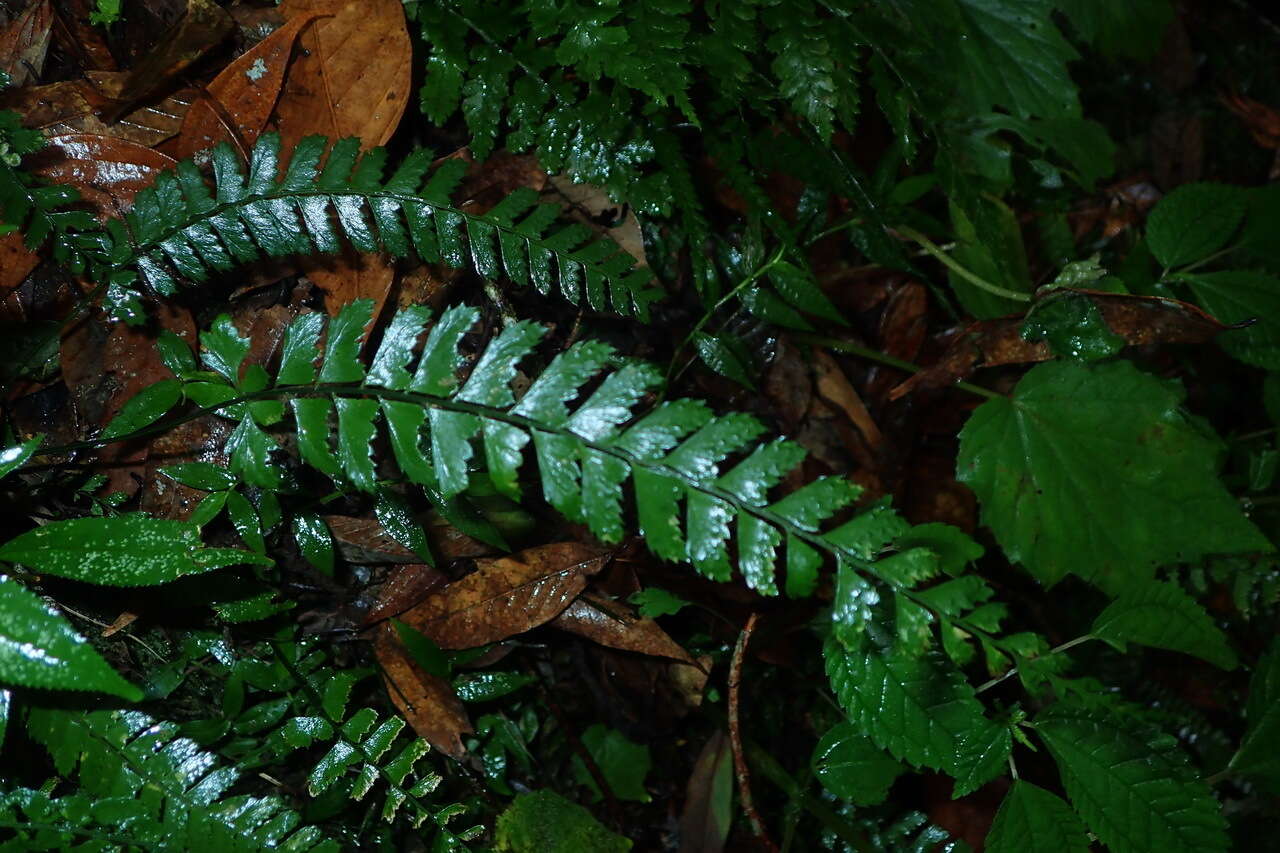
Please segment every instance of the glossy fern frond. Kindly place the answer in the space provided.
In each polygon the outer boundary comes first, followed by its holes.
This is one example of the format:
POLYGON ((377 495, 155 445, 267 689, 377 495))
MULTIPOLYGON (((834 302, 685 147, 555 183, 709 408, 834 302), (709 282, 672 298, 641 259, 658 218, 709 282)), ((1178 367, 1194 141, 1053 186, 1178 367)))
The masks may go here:
POLYGON ((264 133, 255 146, 247 169, 230 145, 222 144, 212 151, 213 187, 208 186, 194 161, 181 162, 175 171, 159 174, 154 186, 139 193, 124 221, 108 223, 112 236, 103 260, 108 270, 137 269, 159 293, 172 293, 180 280, 205 281, 212 275, 267 256, 335 254, 347 245, 359 252, 383 251, 400 258, 414 253, 426 262, 471 268, 489 280, 504 275, 545 295, 554 290, 572 303, 647 320, 649 305, 661 295, 631 256, 581 225, 557 225, 558 208, 538 203, 533 190, 518 189, 482 216, 462 211, 450 201, 466 165, 450 159, 433 169, 429 153, 420 149, 409 155, 390 176, 385 175, 387 152, 380 148, 361 155, 357 138, 340 139, 325 156, 328 139, 308 136, 293 150, 287 168, 282 169, 279 135, 264 133))
POLYGON ((303 826, 301 817, 276 797, 225 796, 240 777, 240 772, 186 738, 178 737, 178 726, 135 711, 75 711, 32 709, 27 731, 49 750, 59 774, 79 784, 75 792, 54 797, 49 790, 11 789, 0 796, 0 826, 14 835, 2 849, 116 849, 130 851, 184 850, 193 853, 249 852, 273 850, 318 853, 335 853, 342 848, 314 826, 303 826))

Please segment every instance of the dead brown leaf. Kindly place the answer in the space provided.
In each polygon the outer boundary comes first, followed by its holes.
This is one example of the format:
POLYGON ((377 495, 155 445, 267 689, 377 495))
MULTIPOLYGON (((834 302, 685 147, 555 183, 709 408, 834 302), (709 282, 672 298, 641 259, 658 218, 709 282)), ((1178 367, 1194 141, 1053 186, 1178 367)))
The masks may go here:
POLYGON ((0 298, 4 297, 14 288, 21 284, 40 262, 39 256, 25 248, 23 235, 17 232, 0 237, 0 298))
POLYGON ((532 548, 506 557, 476 560, 476 571, 434 593, 401 615, 401 620, 418 630, 446 649, 465 649, 492 643, 532 629, 553 619, 566 609, 583 590, 588 576, 598 573, 608 560, 611 552, 576 542, 562 542, 532 548))
POLYGON ((82 67, 93 70, 112 71, 119 67, 108 45, 102 29, 95 26, 90 22, 90 17, 96 6, 95 0, 60 0, 55 12, 54 35, 60 48, 73 54, 78 58, 82 67))
POLYGON ((374 647, 391 699, 417 734, 425 739, 436 749, 459 761, 467 755, 461 736, 475 731, 461 700, 447 680, 424 672, 412 659, 389 622, 378 627, 374 647))
POLYGON ((1263 103, 1236 93, 1221 93, 1220 101, 1239 118, 1247 127, 1258 145, 1264 148, 1273 149, 1280 147, 1280 111, 1263 103))
POLYGON ((815 386, 818 396, 841 411, 858 431, 873 454, 883 445, 883 436, 863 401, 836 362, 826 351, 815 349, 813 355, 813 368, 815 376, 815 386))
POLYGON ((692 664, 695 660, 653 620, 640 618, 627 606, 602 596, 585 592, 551 622, 552 626, 586 638, 601 645, 651 656, 670 658, 692 664))
POLYGON ((187 12, 171 30, 160 37, 154 49, 129 71, 118 76, 103 74, 96 77, 99 87, 108 98, 122 102, 123 106, 113 112, 112 118, 131 111, 135 103, 164 86, 234 31, 234 20, 212 0, 187 0, 187 12))
POLYGON ((700 752, 687 783, 685 805, 680 818, 680 853, 723 853, 735 813, 731 807, 733 782, 733 759, 729 739, 723 730, 716 730, 700 752))
POLYGON ((420 557, 388 535, 377 520, 346 516, 331 515, 323 517, 331 532, 344 560, 355 563, 385 563, 390 562, 407 563, 418 562, 420 557))
POLYGON ((286 24, 224 68, 205 89, 202 97, 196 101, 186 115, 181 131, 170 152, 175 158, 182 159, 228 138, 243 149, 251 148, 267 123, 278 100, 294 45, 303 29, 318 17, 318 12, 291 17, 286 24))
POLYGON ((448 582, 447 575, 421 562, 397 566, 378 591, 376 603, 365 615, 363 623, 369 625, 396 616, 411 607, 448 582))
POLYGON ((0 34, 0 70, 8 74, 13 86, 23 86, 36 80, 42 71, 50 42, 54 13, 49 0, 38 0, 15 18, 0 34))
MULTIPOLYGON (((1017 316, 975 322, 956 333, 939 361, 899 385, 890 392, 890 399, 896 399, 921 388, 940 388, 970 376, 977 368, 1044 361, 1054 357, 1046 342, 1027 342, 1020 334, 1023 317, 1017 316)), ((1202 344, 1210 341, 1228 327, 1194 305, 1171 298, 1112 293, 1087 290, 1072 290, 1088 297, 1098 308, 1106 324, 1129 345, 1140 346, 1155 344, 1202 344)))
POLYGON ((46 147, 31 158, 31 171, 52 182, 77 188, 85 202, 93 207, 100 218, 119 216, 131 207, 133 199, 140 190, 152 184, 157 174, 176 165, 176 161, 152 149, 117 137, 86 134, 73 134, 49 137, 46 147))

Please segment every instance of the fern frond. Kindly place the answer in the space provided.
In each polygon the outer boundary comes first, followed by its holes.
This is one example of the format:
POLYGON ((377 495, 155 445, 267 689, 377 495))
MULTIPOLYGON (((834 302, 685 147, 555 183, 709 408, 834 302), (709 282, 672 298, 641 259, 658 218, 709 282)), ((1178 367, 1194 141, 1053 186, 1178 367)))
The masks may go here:
POLYGON ((247 171, 236 153, 224 143, 212 151, 214 179, 211 190, 193 161, 180 162, 175 172, 158 175, 155 186, 139 193, 123 223, 112 223, 112 238, 102 260, 109 270, 138 270, 159 293, 173 293, 179 280, 206 281, 212 274, 261 258, 339 252, 345 243, 360 252, 385 251, 400 258, 414 253, 424 261, 471 268, 490 280, 503 274, 546 295, 554 289, 575 305, 584 302, 593 309, 647 319, 649 305, 661 295, 630 255, 580 225, 556 226, 557 208, 539 203, 533 190, 517 190, 484 215, 470 214, 451 204, 449 197, 463 174, 464 163, 451 159, 432 170, 429 153, 419 150, 408 156, 389 178, 384 175, 387 153, 381 148, 360 156, 358 139, 339 140, 325 158, 326 138, 309 136, 296 146, 286 169, 281 169, 279 135, 264 133, 255 146, 247 171))
MULTIPOLYGON (((304 463, 361 491, 375 491, 380 476, 370 443, 384 427, 394 464, 405 478, 447 498, 467 490, 473 465, 484 469, 498 491, 518 499, 525 465, 536 469, 544 500, 568 518, 585 525, 601 540, 612 543, 637 526, 652 551, 664 559, 689 562, 706 577, 725 582, 733 575, 733 557, 748 586, 775 595, 784 544, 788 595, 805 596, 813 591, 823 553, 835 557, 852 595, 865 603, 842 614, 851 631, 881 598, 870 591, 877 582, 906 593, 941 571, 928 543, 878 559, 909 527, 882 503, 834 527, 829 522, 853 504, 862 490, 844 477, 824 477, 778 499, 770 493, 805 457, 800 446, 783 439, 764 440, 765 426, 747 414, 714 415, 701 401, 673 399, 640 416, 636 410, 661 383, 661 372, 651 364, 619 360, 610 346, 584 340, 559 355, 540 373, 523 368, 534 380, 518 397, 512 382, 544 334, 544 328, 525 321, 506 327, 473 362, 460 356, 459 345, 478 319, 478 310, 460 305, 445 311, 419 348, 429 309, 411 306, 395 315, 368 363, 359 357, 372 309, 371 300, 357 300, 331 321, 317 314, 301 316, 288 328, 274 390, 224 388, 212 396, 225 401, 248 389, 248 398, 289 397, 300 456, 304 463), (634 504, 634 523, 628 519, 625 505, 634 504)), ((275 444, 255 420, 253 405, 227 411, 240 419, 231 442, 232 471, 247 479, 271 465, 275 444)), ((915 633, 931 624, 934 614, 963 616, 953 597, 901 608, 897 617, 915 633)), ((202 339, 207 349, 220 348, 230 322, 224 318, 202 339)))
POLYGON ((76 712, 33 708, 28 719, 28 732, 48 749, 61 776, 78 781, 78 791, 55 799, 45 790, 17 789, 6 792, 0 800, 0 826, 16 834, 10 844, 32 843, 29 847, 10 846, 5 849, 88 849, 74 845, 87 841, 111 844, 111 849, 150 851, 182 850, 197 853, 280 850, 328 853, 341 848, 315 827, 303 826, 301 817, 276 797, 224 796, 239 778, 239 772, 177 733, 178 727, 135 711, 76 712))
POLYGON ((476 830, 454 833, 446 825, 464 810, 459 804, 433 805, 428 800, 443 778, 423 763, 431 748, 425 740, 406 733, 403 718, 384 715, 369 707, 351 708, 352 690, 370 671, 353 669, 336 670, 327 665, 326 655, 311 642, 275 642, 265 657, 246 657, 233 666, 223 706, 224 719, 201 722, 200 727, 215 732, 204 743, 215 746, 248 770, 280 765, 297 767, 299 761, 310 768, 306 774, 306 790, 312 797, 335 796, 361 802, 378 788, 382 789, 380 813, 387 823, 402 818, 415 829, 429 821, 450 850, 465 851, 462 842, 475 836, 476 830), (250 739, 217 745, 230 732, 254 735, 250 739), (319 761, 298 755, 302 749, 313 755, 322 746, 319 761))

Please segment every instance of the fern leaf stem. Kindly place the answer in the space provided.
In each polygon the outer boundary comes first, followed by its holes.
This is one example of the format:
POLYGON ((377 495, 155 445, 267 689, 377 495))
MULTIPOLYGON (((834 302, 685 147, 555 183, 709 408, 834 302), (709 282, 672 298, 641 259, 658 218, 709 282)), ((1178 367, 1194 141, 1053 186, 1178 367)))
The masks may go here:
POLYGON ((895 230, 903 236, 915 242, 929 254, 958 276, 978 288, 994 295, 1020 302, 1030 302, 1032 298, 1031 294, 1011 290, 992 283, 980 277, 958 262, 940 247, 919 231, 906 225, 896 225, 895 230))

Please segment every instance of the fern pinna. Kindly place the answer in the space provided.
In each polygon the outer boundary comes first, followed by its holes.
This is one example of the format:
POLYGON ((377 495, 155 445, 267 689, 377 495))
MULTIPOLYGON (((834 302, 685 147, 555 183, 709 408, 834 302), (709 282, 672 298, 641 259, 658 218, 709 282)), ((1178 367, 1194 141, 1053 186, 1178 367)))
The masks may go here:
POLYGON ((465 162, 451 158, 432 170, 430 152, 416 150, 387 178, 385 148, 361 154, 359 139, 342 139, 332 145, 322 136, 299 141, 282 172, 278 134, 264 134, 256 143, 247 167, 229 145, 222 143, 211 152, 212 186, 192 159, 157 177, 155 184, 139 193, 129 213, 100 229, 88 214, 61 208, 75 201, 75 193, 63 187, 37 187, 9 166, 0 175, 0 215, 28 226, 28 241, 34 248, 51 235, 58 257, 118 290, 134 285, 140 275, 157 293, 172 294, 181 281, 199 282, 265 256, 335 254, 347 245, 359 252, 384 251, 399 258, 414 254, 425 262, 472 268, 490 280, 501 275, 546 295, 554 290, 574 304, 585 303, 590 309, 647 319, 650 305, 661 295, 647 272, 636 268, 635 259, 582 225, 556 225, 559 209, 542 203, 531 189, 516 190, 483 215, 465 212, 449 200, 465 170, 465 162))

